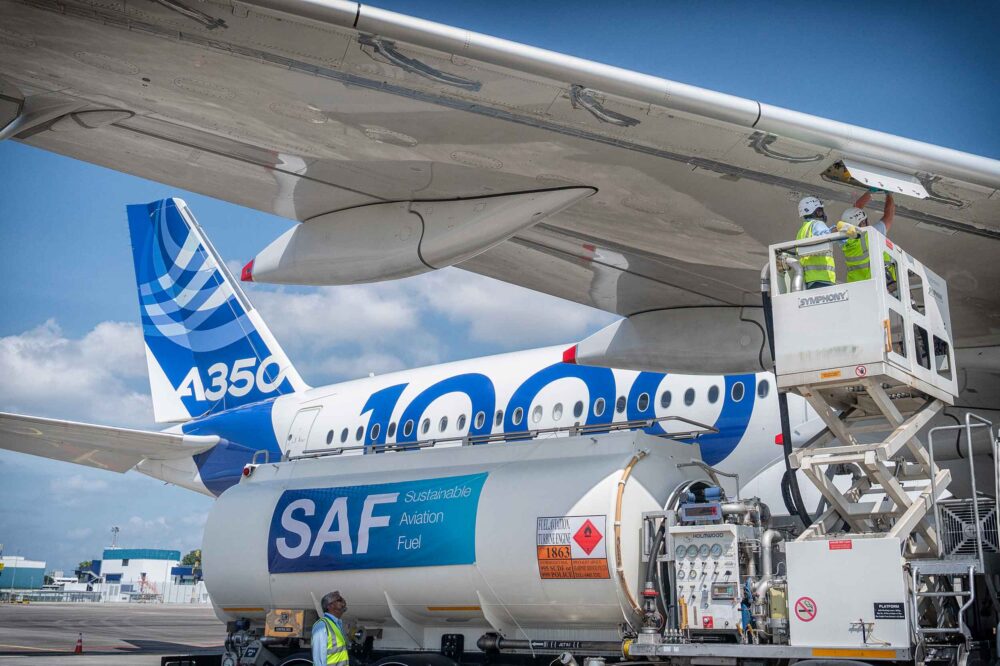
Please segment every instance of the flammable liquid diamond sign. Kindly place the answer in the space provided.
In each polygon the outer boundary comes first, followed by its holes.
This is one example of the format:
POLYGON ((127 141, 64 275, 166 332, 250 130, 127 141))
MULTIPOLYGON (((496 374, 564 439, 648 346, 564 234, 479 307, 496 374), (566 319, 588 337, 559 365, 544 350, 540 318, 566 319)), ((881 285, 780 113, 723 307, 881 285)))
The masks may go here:
POLYGON ((606 579, 610 577, 607 559, 607 518, 603 515, 584 516, 562 516, 538 517, 536 525, 536 549, 540 578, 545 579, 606 579))

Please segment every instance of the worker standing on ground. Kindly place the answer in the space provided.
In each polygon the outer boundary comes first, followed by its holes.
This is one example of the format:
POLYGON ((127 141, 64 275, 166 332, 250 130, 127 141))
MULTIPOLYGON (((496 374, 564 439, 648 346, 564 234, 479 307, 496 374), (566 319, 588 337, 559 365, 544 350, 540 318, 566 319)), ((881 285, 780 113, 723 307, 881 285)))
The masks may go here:
MULTIPOLYGON (((832 251, 828 251, 800 257, 800 262, 804 272, 804 278, 806 289, 813 289, 832 285, 836 283, 836 270, 832 251)), ((798 212, 802 222, 796 236, 797 241, 831 233, 826 223, 826 215, 821 200, 811 195, 800 200, 798 207, 798 212)))
MULTIPOLYGON (((847 270, 847 281, 852 282, 870 279, 871 274, 867 233, 844 241, 843 248, 847 270)), ((869 226, 868 216, 863 209, 877 190, 873 188, 860 197, 853 208, 847 208, 842 217, 842 221, 853 226, 863 228, 869 226)), ((891 194, 886 192, 886 201, 882 219, 871 227, 887 237, 894 219, 895 205, 891 194)), ((887 283, 891 292, 897 280, 896 267, 888 253, 883 251, 887 283)))
POLYGON ((341 618, 347 608, 347 603, 338 591, 332 591, 322 597, 321 604, 324 614, 313 626, 311 635, 312 659, 315 666, 333 665, 342 666, 349 666, 349 659, 347 643, 341 618))

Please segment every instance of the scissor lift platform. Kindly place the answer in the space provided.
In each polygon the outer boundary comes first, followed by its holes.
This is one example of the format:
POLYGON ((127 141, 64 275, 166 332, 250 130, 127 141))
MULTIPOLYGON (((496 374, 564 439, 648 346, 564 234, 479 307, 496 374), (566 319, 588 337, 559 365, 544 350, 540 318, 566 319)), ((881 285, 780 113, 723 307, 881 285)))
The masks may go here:
POLYGON ((949 470, 933 468, 920 432, 939 411, 956 400, 957 386, 946 282, 873 228, 859 230, 868 237, 871 278, 806 290, 799 256, 835 251, 847 234, 839 233, 770 246, 770 264, 777 386, 803 397, 828 427, 791 456, 791 466, 803 470, 830 506, 798 539, 819 539, 849 529, 853 537, 899 537, 909 556, 932 556, 938 552, 931 495, 942 496, 951 480, 949 470), (830 468, 853 471, 853 482, 847 490, 840 490, 827 472, 830 468), (865 444, 859 435, 875 430, 892 431, 883 441, 865 444))

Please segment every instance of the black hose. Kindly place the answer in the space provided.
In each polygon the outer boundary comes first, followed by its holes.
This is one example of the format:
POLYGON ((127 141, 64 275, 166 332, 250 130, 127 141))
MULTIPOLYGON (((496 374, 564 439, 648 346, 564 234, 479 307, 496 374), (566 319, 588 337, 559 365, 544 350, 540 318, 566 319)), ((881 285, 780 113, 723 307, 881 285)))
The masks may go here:
POLYGON ((650 555, 646 570, 645 581, 647 584, 651 584, 655 586, 655 582, 657 559, 657 555, 665 537, 666 525, 665 519, 657 531, 651 546, 650 555))
MULTIPOLYGON (((793 453, 787 399, 787 392, 779 390, 778 399, 785 467, 789 479, 788 485, 795 514, 799 517, 806 529, 813 521, 804 507, 796 477, 795 471, 791 466, 790 457, 793 453)), ((773 364, 776 357, 774 342, 774 333, 772 304, 769 289, 762 284, 761 291, 767 332, 768 342, 773 364)))

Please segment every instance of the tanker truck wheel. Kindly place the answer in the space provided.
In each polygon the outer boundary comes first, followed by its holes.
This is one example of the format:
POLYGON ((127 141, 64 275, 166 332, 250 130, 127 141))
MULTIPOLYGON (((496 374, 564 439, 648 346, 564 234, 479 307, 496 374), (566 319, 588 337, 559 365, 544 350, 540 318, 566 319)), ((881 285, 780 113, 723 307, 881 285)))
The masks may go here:
POLYGON ((300 651, 286 657, 277 666, 311 666, 313 665, 311 652, 305 651, 300 651))
POLYGON ((455 661, 438 653, 417 653, 394 655, 382 658, 370 665, 372 666, 459 666, 455 661))

